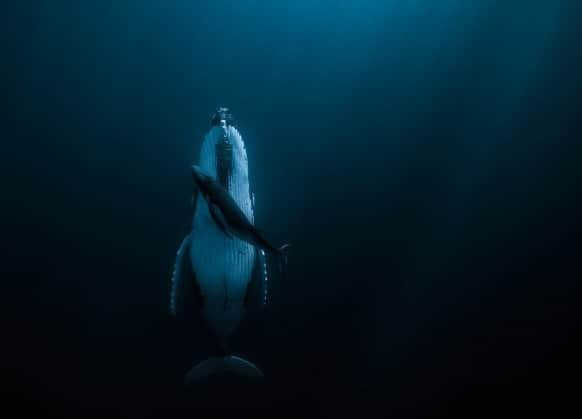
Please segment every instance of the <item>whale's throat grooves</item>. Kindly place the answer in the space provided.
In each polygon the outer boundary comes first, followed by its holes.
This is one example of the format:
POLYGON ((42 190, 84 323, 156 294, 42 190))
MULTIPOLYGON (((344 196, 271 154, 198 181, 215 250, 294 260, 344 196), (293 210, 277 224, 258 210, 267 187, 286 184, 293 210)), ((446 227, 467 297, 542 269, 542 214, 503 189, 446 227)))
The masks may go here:
POLYGON ((230 182, 231 180, 233 168, 233 147, 225 131, 217 142, 215 149, 216 155, 216 163, 217 177, 221 185, 230 192, 231 186, 230 182))
MULTIPOLYGON (((205 302, 203 311, 206 322, 216 336, 229 337, 241 320, 248 286, 252 278, 257 255, 254 246, 237 238, 228 237, 216 224, 209 213, 207 202, 203 199, 197 201, 193 217, 190 254, 191 258, 191 267, 205 302)), ((200 168, 221 183, 252 223, 254 218, 250 190, 248 171, 248 162, 244 142, 238 130, 232 126, 223 127, 213 126, 205 137, 200 152, 199 164, 200 168)))

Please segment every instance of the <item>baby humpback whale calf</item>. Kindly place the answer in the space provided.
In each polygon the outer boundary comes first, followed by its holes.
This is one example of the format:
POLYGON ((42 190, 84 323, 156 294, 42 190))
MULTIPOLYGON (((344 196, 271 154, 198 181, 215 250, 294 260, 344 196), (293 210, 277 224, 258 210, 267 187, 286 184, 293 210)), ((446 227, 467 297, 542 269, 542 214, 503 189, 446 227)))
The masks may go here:
POLYGON ((286 253, 290 246, 288 243, 278 247, 273 246, 250 221, 227 190, 216 180, 201 170, 199 166, 193 164, 192 169, 192 175, 196 188, 205 199, 208 205, 209 213, 219 229, 226 235, 231 238, 235 236, 244 241, 260 248, 272 254, 286 258, 286 253))

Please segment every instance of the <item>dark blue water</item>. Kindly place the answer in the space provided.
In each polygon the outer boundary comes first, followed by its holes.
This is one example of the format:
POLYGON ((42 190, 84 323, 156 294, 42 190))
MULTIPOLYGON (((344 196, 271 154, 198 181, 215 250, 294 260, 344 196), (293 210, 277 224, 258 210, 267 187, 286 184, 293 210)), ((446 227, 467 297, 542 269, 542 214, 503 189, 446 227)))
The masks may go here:
POLYGON ((573 1, 370 1, 108 1, 27 1, 2 10, 2 153, 3 284, 2 377, 10 388, 4 395, 11 406, 80 417, 194 417, 202 406, 260 406, 273 417, 286 415, 336 417, 342 413, 402 417, 491 417, 541 412, 554 417, 574 405, 574 384, 579 365, 574 356, 576 286, 580 278, 579 233, 581 161, 580 142, 581 49, 578 43, 579 5, 573 1), (208 344, 200 324, 189 318, 172 319, 168 312, 169 283, 174 254, 189 225, 190 164, 194 163, 211 115, 218 105, 232 108, 248 149, 258 225, 277 243, 288 241, 295 247, 287 270, 270 281, 270 303, 262 314, 247 319, 232 341, 232 349, 260 365, 270 381, 262 389, 231 387, 188 393, 181 387, 184 372, 205 356, 208 344))

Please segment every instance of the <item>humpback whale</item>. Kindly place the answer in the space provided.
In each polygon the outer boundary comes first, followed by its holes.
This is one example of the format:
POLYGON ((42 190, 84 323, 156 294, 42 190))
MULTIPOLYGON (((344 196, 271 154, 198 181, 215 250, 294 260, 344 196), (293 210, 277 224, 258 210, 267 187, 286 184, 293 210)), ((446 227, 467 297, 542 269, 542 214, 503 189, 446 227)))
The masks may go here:
POLYGON ((194 366, 185 377, 185 384, 205 383, 209 377, 224 373, 248 379, 261 379, 263 375, 259 368, 249 361, 228 352, 227 342, 249 310, 261 310, 267 301, 267 252, 286 260, 287 245, 275 248, 254 226, 254 195, 250 192, 247 155, 242 137, 234 125, 232 116, 227 108, 219 108, 212 118, 210 129, 203 141, 198 165, 191 167, 191 174, 194 180, 192 225, 189 232, 182 241, 176 254, 171 282, 170 301, 170 313, 175 316, 189 303, 199 312, 216 345, 210 357, 194 366))

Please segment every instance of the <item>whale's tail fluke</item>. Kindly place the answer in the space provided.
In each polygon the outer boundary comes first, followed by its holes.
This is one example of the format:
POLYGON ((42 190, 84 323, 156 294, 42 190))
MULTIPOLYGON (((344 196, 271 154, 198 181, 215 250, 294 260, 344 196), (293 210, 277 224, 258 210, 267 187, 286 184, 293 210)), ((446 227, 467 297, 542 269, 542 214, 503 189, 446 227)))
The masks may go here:
POLYGON ((262 382, 264 376, 260 369, 251 362, 237 356, 229 355, 209 358, 201 362, 192 368, 185 376, 184 383, 187 386, 193 386, 206 383, 210 380, 224 378, 233 378, 236 380, 242 380, 246 382, 262 382))

